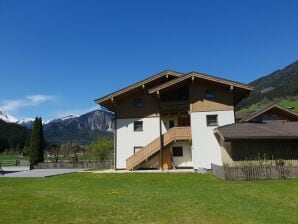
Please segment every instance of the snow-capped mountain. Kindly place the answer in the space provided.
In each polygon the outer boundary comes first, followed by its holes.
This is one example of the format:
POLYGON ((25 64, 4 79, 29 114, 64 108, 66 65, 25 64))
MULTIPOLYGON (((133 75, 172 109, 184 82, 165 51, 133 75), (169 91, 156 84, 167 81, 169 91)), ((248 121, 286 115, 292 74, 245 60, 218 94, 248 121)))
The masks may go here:
MULTIPOLYGON (((49 121, 43 121, 45 139, 50 143, 63 143, 72 141, 77 142, 83 144, 88 144, 97 138, 105 136, 110 138, 113 136, 114 128, 114 114, 110 112, 103 110, 96 110, 79 116, 72 114, 59 118, 49 121)), ((15 123, 19 125, 27 128, 32 130, 34 119, 32 118, 18 119, 12 116, 1 110, 0 111, 0 118, 6 122, 15 123)))
MULTIPOLYGON (((27 118, 19 120, 18 120, 14 123, 16 123, 24 127, 26 127, 30 129, 32 129, 33 125, 33 123, 35 119, 31 118, 27 118)), ((51 121, 42 121, 43 125, 45 125, 51 121)))
POLYGON ((17 120, 16 123, 24 127, 31 129, 33 125, 34 119, 32 118, 24 118, 26 119, 17 120))
POLYGON ((64 121, 69 119, 78 118, 79 116, 78 115, 70 114, 71 115, 67 115, 60 118, 58 118, 48 122, 48 123, 51 122, 57 122, 64 121))
POLYGON ((92 141, 99 137, 103 137, 104 136, 109 137, 113 137, 114 125, 113 120, 115 115, 110 112, 102 110, 96 110, 91 112, 84 114, 80 116, 72 115, 67 116, 57 119, 51 121, 44 125, 44 133, 46 140, 52 143, 62 143, 71 141, 76 142, 83 144, 88 144, 92 141))
POLYGON ((8 114, 8 113, 3 110, 0 109, 0 119, 5 121, 6 122, 13 123, 17 122, 18 119, 13 116, 8 114))

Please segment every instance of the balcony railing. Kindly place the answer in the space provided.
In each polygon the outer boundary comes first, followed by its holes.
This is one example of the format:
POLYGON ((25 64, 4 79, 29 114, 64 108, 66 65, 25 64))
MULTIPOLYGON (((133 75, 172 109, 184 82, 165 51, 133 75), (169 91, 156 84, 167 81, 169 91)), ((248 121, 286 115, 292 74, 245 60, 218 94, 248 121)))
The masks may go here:
POLYGON ((173 101, 161 102, 161 112, 169 112, 176 111, 180 112, 185 111, 189 111, 189 106, 190 102, 188 100, 186 101, 173 101))
MULTIPOLYGON (((157 138, 149 144, 140 150, 126 160, 126 166, 127 170, 132 170, 155 153, 159 151, 160 149, 160 138, 157 138)), ((191 127, 174 127, 164 134, 162 135, 164 142, 164 146, 166 146, 174 141, 192 140, 191 133, 191 127)))

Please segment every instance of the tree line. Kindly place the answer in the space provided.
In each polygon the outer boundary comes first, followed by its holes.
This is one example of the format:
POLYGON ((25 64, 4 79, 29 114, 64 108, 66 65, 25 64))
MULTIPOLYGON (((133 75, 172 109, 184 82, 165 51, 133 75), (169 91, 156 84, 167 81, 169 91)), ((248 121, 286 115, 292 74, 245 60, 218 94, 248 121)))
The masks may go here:
POLYGON ((67 161, 74 162, 78 162, 82 160, 97 160, 102 161, 114 158, 113 157, 113 152, 114 146, 113 141, 109 138, 99 138, 90 143, 92 144, 82 146, 77 143, 69 142, 61 144, 55 144, 51 145, 46 149, 48 160, 54 162, 67 161))
POLYGON ((12 123, 8 123, 0 119, 0 153, 1 153, 5 151, 11 151, 19 153, 25 151, 29 148, 31 131, 28 129, 19 125, 12 123))
POLYGON ((77 161, 86 159, 95 160, 105 160, 112 156, 113 148, 113 142, 110 138, 102 137, 95 140, 87 146, 82 146, 76 143, 68 142, 70 143, 48 145, 44 139, 42 120, 40 117, 36 117, 33 123, 32 130, 29 130, 16 124, 11 124, 0 120, 0 149, 0 153, 4 151, 4 149, 8 149, 9 152, 28 154, 29 158, 30 164, 33 165, 44 161, 45 157, 53 162, 58 162, 62 160, 66 160, 74 162, 79 162, 77 161))

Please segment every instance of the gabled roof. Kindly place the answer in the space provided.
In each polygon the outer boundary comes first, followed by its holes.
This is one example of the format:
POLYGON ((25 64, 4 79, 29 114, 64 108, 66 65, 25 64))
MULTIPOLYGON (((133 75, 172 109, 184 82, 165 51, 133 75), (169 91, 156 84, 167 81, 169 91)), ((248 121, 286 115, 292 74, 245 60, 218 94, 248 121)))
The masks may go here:
POLYGON ((275 122, 261 123, 238 123, 224 126, 216 128, 214 131, 216 133, 225 141, 237 140, 252 139, 298 139, 298 122, 274 121, 275 122))
POLYGON ((188 79, 197 78, 206 80, 222 84, 231 86, 236 87, 250 91, 253 90, 253 87, 242 83, 236 82, 229 80, 220 78, 213 76, 203 74, 195 72, 191 72, 181 77, 170 81, 153 88, 152 88, 147 91, 151 94, 155 92, 157 92, 161 90, 169 87, 188 79))
POLYGON ((252 113, 246 112, 235 112, 235 117, 237 121, 239 121, 246 117, 250 115, 252 113))
POLYGON ((268 111, 274 108, 279 110, 283 112, 284 113, 288 114, 288 115, 296 117, 298 121, 298 114, 293 111, 287 109, 275 103, 273 103, 264 108, 247 116, 240 120, 240 122, 248 122, 268 111))
POLYGON ((96 103, 100 104, 108 100, 114 99, 113 98, 131 91, 135 89, 143 86, 151 82, 163 77, 170 76, 177 78, 178 77, 180 77, 184 74, 173 71, 168 70, 161 72, 150 77, 146 79, 129 86, 118 91, 112 93, 101 98, 95 100, 96 103))

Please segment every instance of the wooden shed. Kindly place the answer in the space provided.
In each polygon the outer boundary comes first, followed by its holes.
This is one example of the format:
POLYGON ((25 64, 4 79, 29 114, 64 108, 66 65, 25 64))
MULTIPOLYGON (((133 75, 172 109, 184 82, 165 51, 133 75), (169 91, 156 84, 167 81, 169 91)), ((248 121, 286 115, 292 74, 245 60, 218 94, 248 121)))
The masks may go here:
POLYGON ((288 160, 297 163, 298 159, 298 122, 276 121, 277 122, 255 123, 238 123, 220 127, 215 130, 215 134, 220 145, 221 146, 222 162, 228 164, 239 161, 250 160, 288 160))

